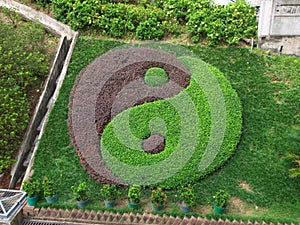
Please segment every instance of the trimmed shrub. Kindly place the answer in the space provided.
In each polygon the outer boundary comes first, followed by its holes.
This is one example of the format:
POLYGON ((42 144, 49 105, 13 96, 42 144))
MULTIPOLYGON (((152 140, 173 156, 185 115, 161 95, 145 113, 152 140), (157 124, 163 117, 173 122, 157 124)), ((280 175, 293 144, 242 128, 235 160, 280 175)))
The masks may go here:
POLYGON ((243 38, 248 37, 255 37, 257 32, 256 9, 252 7, 247 3, 243 1, 239 1, 235 3, 230 3, 224 7, 224 6, 209 4, 204 4, 204 7, 192 13, 189 17, 187 28, 193 37, 193 42, 198 42, 202 38, 206 38, 210 46, 218 44, 221 42, 227 42, 229 45, 236 44, 243 38))
POLYGON ((159 40, 165 36, 172 34, 178 35, 186 29, 191 36, 193 41, 197 42, 201 39, 207 39, 209 45, 215 45, 221 42, 226 42, 231 45, 239 42, 243 37, 252 37, 256 36, 257 27, 256 16, 256 9, 244 1, 240 1, 223 6, 213 4, 211 0, 190 0, 144 1, 105 1, 93 0, 89 1, 77 0, 52 0, 52 6, 55 18, 65 23, 68 23, 72 28, 81 30, 94 29, 98 31, 103 35, 113 37, 118 37, 130 36, 135 33, 137 38, 141 40, 159 40))
POLYGON ((149 86, 161 86, 168 82, 168 76, 166 72, 162 68, 154 67, 149 69, 148 69, 145 75, 144 79, 145 83, 149 86))
POLYGON ((162 24, 155 18, 150 18, 140 23, 136 30, 136 37, 141 40, 160 40, 163 36, 162 24))

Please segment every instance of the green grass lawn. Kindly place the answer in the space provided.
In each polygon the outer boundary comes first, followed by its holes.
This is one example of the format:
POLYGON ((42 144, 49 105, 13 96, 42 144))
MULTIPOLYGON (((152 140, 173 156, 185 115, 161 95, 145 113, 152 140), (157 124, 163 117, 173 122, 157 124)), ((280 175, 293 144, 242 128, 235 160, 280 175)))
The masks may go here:
MULTIPOLYGON (((300 59, 295 57, 268 55, 260 51, 251 52, 244 48, 208 48, 197 46, 188 46, 191 50, 203 60, 218 68, 224 74, 238 94, 241 101, 243 113, 243 127, 240 142, 233 157, 217 171, 198 181, 194 187, 197 205, 193 212, 203 216, 210 216, 210 210, 202 210, 212 205, 214 193, 220 189, 224 189, 228 191, 234 201, 247 206, 245 210, 239 213, 237 209, 228 211, 227 218, 246 218, 253 217, 258 220, 275 221, 300 221, 300 189, 299 180, 289 178, 287 163, 284 157, 289 144, 287 138, 293 126, 299 125, 300 93, 300 59)), ((83 170, 69 137, 67 124, 69 96, 75 80, 80 71, 98 56, 123 43, 119 42, 80 37, 77 43, 68 71, 58 99, 52 111, 44 134, 39 145, 34 164, 34 178, 40 179, 45 176, 56 180, 58 188, 59 200, 53 207, 71 208, 76 206, 70 187, 77 184, 81 181, 89 181, 91 203, 86 208, 95 210, 104 209, 99 200, 99 191, 102 186, 95 181, 83 170)), ((175 207, 175 197, 176 191, 169 191, 169 213, 179 214, 179 209, 175 207)), ((42 207, 47 206, 46 201, 40 201, 37 206, 42 207)), ((151 190, 144 190, 144 195, 149 197, 151 190)), ((129 211, 129 208, 123 207, 119 211, 129 211)))

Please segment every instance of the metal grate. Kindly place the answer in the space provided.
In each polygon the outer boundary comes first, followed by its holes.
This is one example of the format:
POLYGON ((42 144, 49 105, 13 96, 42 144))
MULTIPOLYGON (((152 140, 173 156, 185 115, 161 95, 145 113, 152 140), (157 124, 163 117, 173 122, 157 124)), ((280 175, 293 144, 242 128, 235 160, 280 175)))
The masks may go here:
MULTIPOLYGON (((79 224, 63 223, 49 221, 45 221, 31 220, 24 220, 22 223, 22 225, 81 225, 79 224)), ((84 223, 84 225, 89 225, 85 223, 84 223)))
POLYGON ((0 221, 3 220, 8 220, 13 215, 13 211, 14 212, 21 207, 25 200, 26 193, 22 191, 16 190, 0 189, 0 221))

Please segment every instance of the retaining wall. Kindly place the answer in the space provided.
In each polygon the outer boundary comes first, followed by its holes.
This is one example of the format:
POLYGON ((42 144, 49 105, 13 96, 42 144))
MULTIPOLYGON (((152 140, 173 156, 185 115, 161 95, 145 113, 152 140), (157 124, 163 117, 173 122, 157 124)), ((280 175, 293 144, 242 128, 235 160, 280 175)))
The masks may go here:
POLYGON ((0 6, 11 9, 28 19, 41 24, 52 33, 60 38, 60 40, 56 55, 51 67, 50 71, 38 103, 36 106, 35 110, 30 122, 17 158, 17 162, 14 166, 11 173, 12 176, 9 188, 14 188, 23 176, 25 171, 25 180, 28 177, 32 166, 35 153, 40 139, 43 133, 45 125, 48 119, 49 114, 56 99, 63 81, 66 74, 68 65, 78 36, 78 33, 70 29, 70 27, 44 14, 12 0, 0 0, 0 6))
MULTIPOLYGON (((193 216, 189 218, 187 217, 182 218, 164 215, 162 216, 154 214, 140 214, 126 213, 122 214, 110 212, 105 212, 89 210, 75 209, 71 210, 67 210, 47 208, 41 208, 41 209, 26 205, 23 209, 23 215, 25 219, 43 220, 52 221, 59 221, 63 223, 74 223, 93 224, 97 225, 104 224, 112 224, 116 225, 123 224, 128 225, 149 224, 182 225, 288 225, 287 223, 283 224, 277 223, 266 223, 264 222, 260 223, 256 221, 239 221, 235 220, 231 221, 227 219, 225 220, 219 219, 219 220, 196 217, 193 216)), ((289 225, 297 225, 293 223, 289 225)))

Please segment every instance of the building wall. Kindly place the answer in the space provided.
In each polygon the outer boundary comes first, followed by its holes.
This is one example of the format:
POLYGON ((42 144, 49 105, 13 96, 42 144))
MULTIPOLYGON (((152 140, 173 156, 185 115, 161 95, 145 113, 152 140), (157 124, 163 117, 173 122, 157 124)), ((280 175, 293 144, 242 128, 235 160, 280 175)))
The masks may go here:
POLYGON ((258 43, 259 47, 276 52, 281 53, 293 55, 300 56, 300 0, 262 0, 260 7, 258 29, 258 43))

